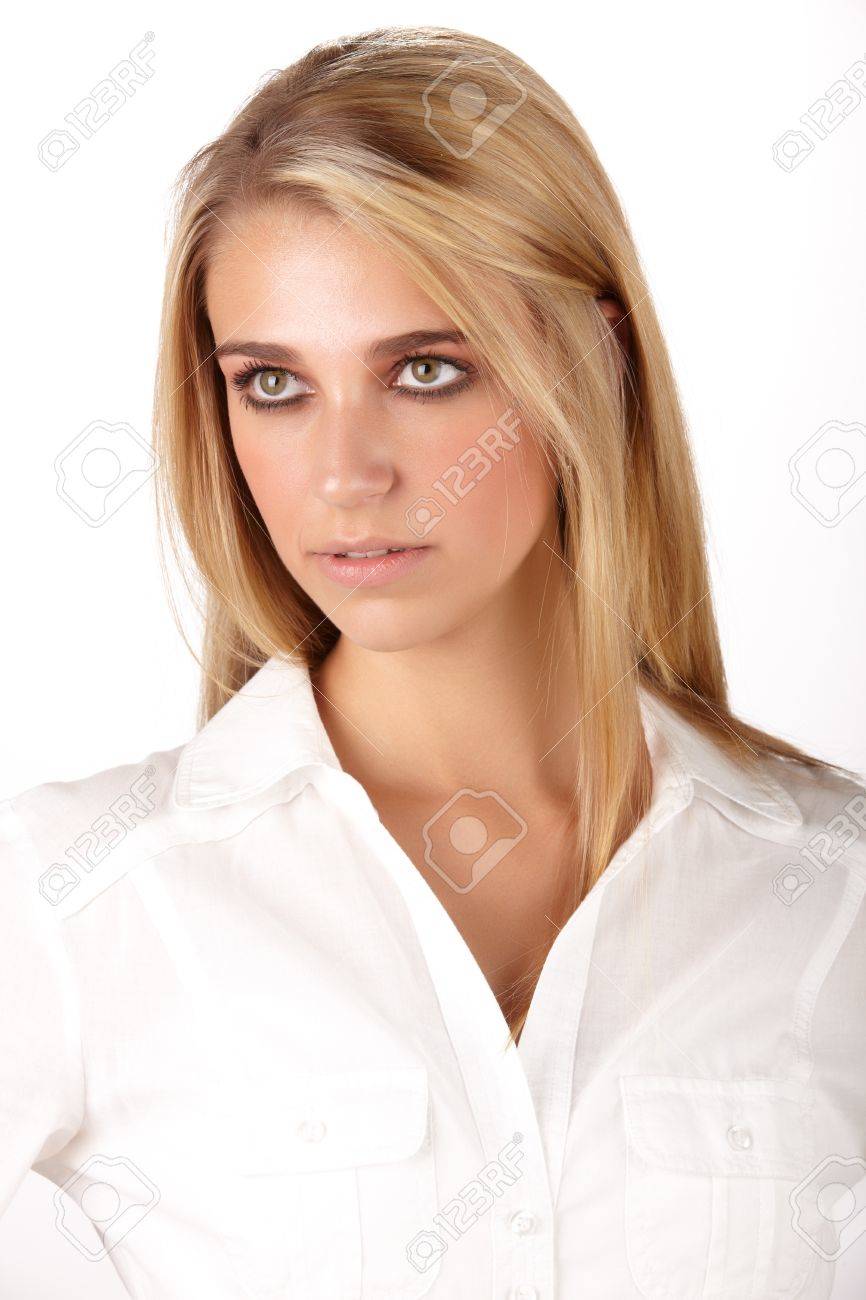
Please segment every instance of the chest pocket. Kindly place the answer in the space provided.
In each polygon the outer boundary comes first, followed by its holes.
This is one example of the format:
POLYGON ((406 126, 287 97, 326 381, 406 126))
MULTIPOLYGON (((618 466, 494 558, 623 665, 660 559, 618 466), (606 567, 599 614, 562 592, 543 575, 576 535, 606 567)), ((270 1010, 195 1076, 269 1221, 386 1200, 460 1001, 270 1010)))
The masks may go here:
POLYGON ((813 1300, 828 1296, 831 1280, 823 1270, 818 1281, 819 1257, 793 1228, 789 1193, 815 1164, 809 1093, 800 1086, 772 1080, 721 1080, 659 1076, 627 1076, 620 1079, 626 1130, 625 1232, 629 1267, 640 1295, 658 1300, 740 1300, 808 1296, 813 1300))
POLYGON ((414 1300, 428 1292, 439 1270, 439 1258, 414 1263, 408 1249, 414 1237, 429 1224, 438 1207, 426 1068, 422 1064, 311 1073, 289 1080, 277 1116, 235 1099, 228 1145, 233 1195, 238 1197, 240 1221, 228 1251, 250 1294, 260 1300, 298 1294, 308 1300, 414 1300))

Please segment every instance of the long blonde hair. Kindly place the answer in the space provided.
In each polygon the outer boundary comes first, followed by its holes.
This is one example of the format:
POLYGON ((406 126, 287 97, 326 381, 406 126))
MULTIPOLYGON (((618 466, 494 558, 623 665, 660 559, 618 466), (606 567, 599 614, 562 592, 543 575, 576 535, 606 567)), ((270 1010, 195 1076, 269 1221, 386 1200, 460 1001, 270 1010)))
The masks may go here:
MULTIPOLYGON (((160 521, 203 619, 201 726, 274 654, 295 653, 315 671, 340 633, 283 567, 233 454, 224 388, 204 300, 205 274, 216 243, 246 206, 293 201, 327 212, 383 245, 461 330, 542 448, 558 487, 561 562, 565 564, 578 673, 585 697, 596 702, 579 723, 571 828, 572 863, 553 921, 561 926, 586 894, 648 806, 651 788, 636 690, 638 680, 745 765, 769 753, 814 767, 830 766, 732 715, 711 598, 698 489, 670 362, 625 216, 589 140, 563 100, 524 62, 497 44, 460 31, 433 27, 380 29, 318 45, 296 63, 270 75, 219 137, 197 152, 180 174, 165 290, 156 393, 157 504, 160 521), (628 320, 618 335, 607 326, 595 298, 617 298, 628 320), (473 127, 485 103, 492 111, 473 127)), ((512 1038, 519 1034, 549 943, 528 976, 513 987, 507 1009, 512 1038)))

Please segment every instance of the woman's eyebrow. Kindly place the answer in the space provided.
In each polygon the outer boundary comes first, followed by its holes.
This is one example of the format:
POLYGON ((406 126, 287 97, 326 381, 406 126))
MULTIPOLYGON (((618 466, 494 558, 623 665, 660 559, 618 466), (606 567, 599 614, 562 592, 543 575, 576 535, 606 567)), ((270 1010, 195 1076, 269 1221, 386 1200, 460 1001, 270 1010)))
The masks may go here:
MULTIPOLYGON (((442 343, 466 344, 466 337, 461 331, 454 329, 416 330, 376 341, 368 347, 362 360, 372 362, 394 354, 442 343)), ((296 350, 274 342, 228 339, 215 348, 213 355, 218 359, 225 356, 242 355, 257 358, 265 358, 286 366, 302 363, 302 354, 296 350)))

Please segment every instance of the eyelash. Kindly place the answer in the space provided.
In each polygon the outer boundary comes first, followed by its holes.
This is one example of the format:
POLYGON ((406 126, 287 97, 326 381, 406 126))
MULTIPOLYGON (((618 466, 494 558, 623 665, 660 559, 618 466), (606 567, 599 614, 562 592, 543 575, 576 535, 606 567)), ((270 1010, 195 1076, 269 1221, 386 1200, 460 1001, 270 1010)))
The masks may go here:
MULTIPOLYGON (((467 389, 472 383, 472 367, 448 357, 426 352, 416 352, 404 356, 394 365, 398 374, 412 359, 435 360, 454 367, 464 373, 465 379, 454 381, 441 389, 420 390, 401 387, 393 389, 399 396, 407 396, 414 400, 429 401, 452 396, 467 389)), ((281 401, 265 401, 252 397, 246 391, 256 374, 269 370, 278 370, 297 378, 292 372, 283 367, 267 365, 261 361, 250 359, 230 380, 231 385, 241 393, 240 401, 246 408, 270 411, 288 409, 312 394, 302 393, 281 401)))

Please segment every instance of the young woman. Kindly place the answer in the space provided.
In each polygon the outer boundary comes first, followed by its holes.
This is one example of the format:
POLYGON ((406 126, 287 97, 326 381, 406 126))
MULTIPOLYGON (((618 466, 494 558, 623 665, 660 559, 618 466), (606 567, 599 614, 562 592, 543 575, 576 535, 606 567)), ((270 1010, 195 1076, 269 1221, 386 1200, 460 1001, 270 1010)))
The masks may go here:
POLYGON ((158 389, 159 514, 204 603, 201 727, 186 745, 73 782, 38 785, 1 806, 5 938, 0 1167, 3 1204, 31 1167, 57 1183, 57 1226, 83 1254, 111 1259, 133 1297, 505 1300, 830 1296, 836 1260, 863 1232, 866 926, 866 797, 856 778, 733 716, 709 591, 698 495, 670 364, 623 212, 590 143, 561 98, 512 52, 461 31, 388 28, 321 46, 268 82, 184 171, 167 277, 158 389))

